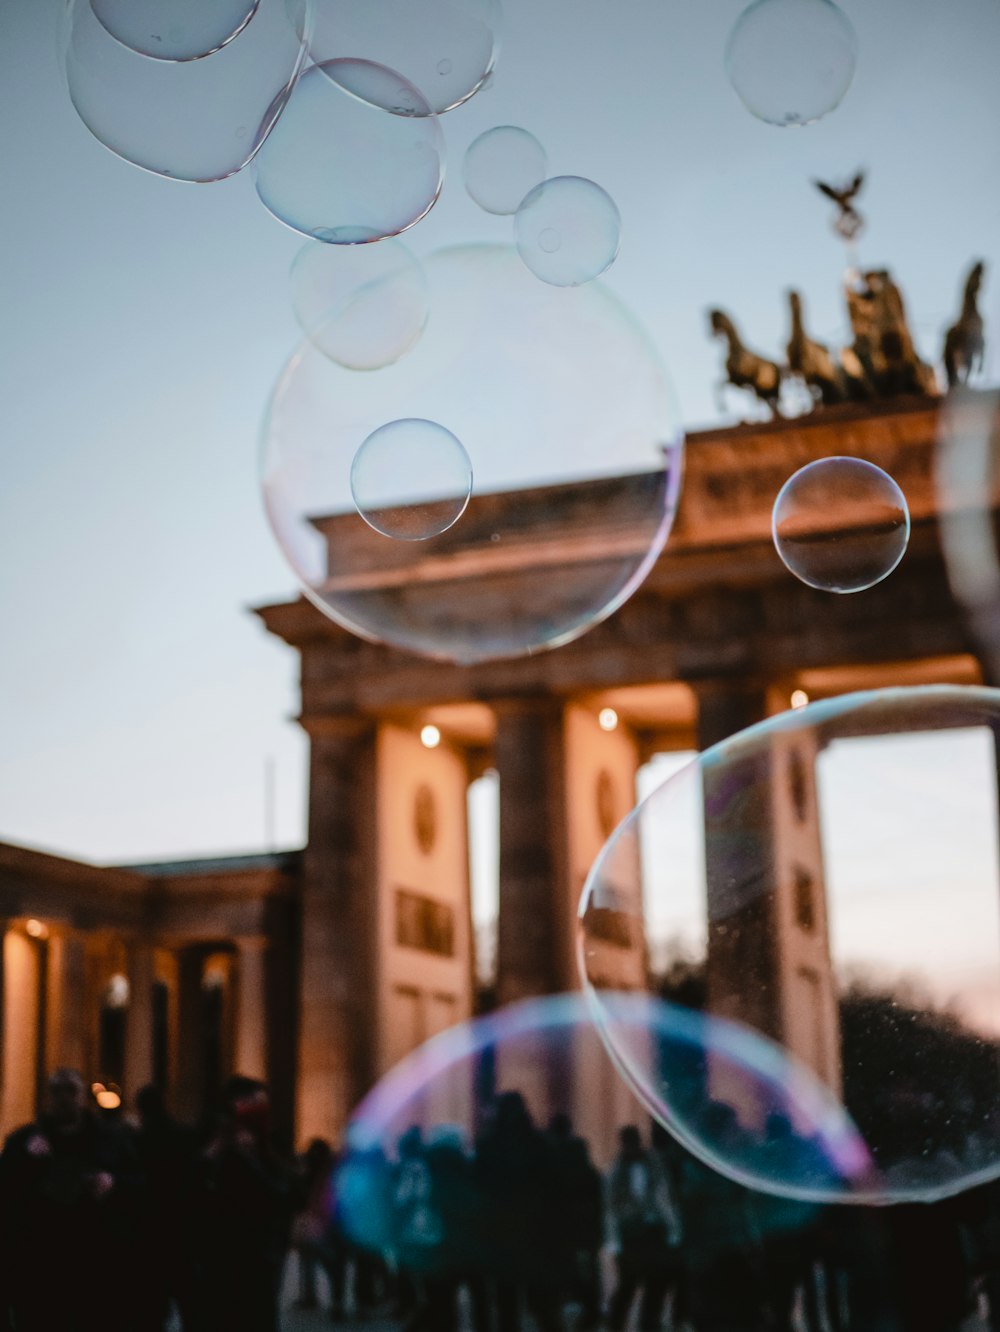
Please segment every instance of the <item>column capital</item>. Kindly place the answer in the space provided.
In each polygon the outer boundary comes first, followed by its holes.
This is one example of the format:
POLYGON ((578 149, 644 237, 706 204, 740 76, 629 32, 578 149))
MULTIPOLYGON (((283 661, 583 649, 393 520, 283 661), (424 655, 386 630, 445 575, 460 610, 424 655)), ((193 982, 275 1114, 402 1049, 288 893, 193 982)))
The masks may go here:
POLYGON ((326 740, 341 741, 353 741, 362 739, 374 730, 377 724, 377 718, 353 714, 302 714, 298 719, 299 723, 314 742, 326 740))
POLYGON ((270 942, 267 937, 258 935, 252 936, 236 936, 233 941, 240 956, 247 954, 263 954, 268 949, 270 942))

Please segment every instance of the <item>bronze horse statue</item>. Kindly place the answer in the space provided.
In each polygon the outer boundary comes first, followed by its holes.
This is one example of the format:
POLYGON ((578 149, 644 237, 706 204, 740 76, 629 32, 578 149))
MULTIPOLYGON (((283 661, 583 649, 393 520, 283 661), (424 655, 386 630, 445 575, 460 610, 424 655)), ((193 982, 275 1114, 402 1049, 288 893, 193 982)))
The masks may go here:
POLYGON ((776 417, 782 416, 779 401, 784 370, 777 363, 759 355, 744 346, 732 319, 720 309, 710 310, 709 319, 713 335, 726 339, 728 350, 725 366, 727 379, 720 385, 720 403, 722 392, 727 384, 752 391, 760 402, 765 403, 776 417))
POLYGON ((983 320, 978 308, 978 300, 985 269, 983 261, 977 261, 969 272, 965 285, 961 312, 958 321, 948 329, 944 342, 943 359, 949 388, 968 383, 972 376, 983 368, 985 342, 983 320))

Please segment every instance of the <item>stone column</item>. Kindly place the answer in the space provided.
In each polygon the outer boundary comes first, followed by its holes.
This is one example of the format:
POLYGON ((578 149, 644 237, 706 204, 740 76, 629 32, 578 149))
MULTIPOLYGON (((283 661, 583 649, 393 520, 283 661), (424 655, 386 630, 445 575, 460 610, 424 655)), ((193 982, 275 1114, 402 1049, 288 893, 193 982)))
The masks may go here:
POLYGON ((731 681, 714 681, 695 684, 694 689, 698 703, 697 740, 699 750, 703 751, 747 727, 765 719, 768 714, 766 685, 756 682, 735 680, 731 681))
POLYGON ((124 1096, 131 1102, 139 1090, 153 1081, 153 986, 155 978, 153 948, 145 942, 131 941, 127 948, 127 968, 129 983, 129 1001, 126 1020, 124 1079, 124 1096))
POLYGON ((375 807, 375 733, 372 725, 358 718, 325 718, 308 726, 312 737, 308 844, 304 857, 301 931, 298 1135, 300 1142, 319 1135, 337 1141, 350 1113, 372 1080, 376 915, 373 896, 377 858, 375 807))
POLYGON ((202 1101, 204 1090, 203 1046, 201 1028, 201 991, 203 960, 203 950, 198 946, 189 946, 179 950, 177 957, 177 1006, 176 1061, 171 1082, 174 1112, 185 1122, 194 1123, 203 1111, 202 1101))
POLYGON ((0 1129, 4 1134, 35 1117, 40 1007, 39 952, 33 941, 18 929, 8 929, 3 940, 3 1066, 0 1129))
POLYGON ((574 983, 565 971, 567 921, 562 909, 566 900, 565 789, 563 766, 563 717, 560 702, 546 698, 522 698, 496 704, 495 764, 500 780, 500 876, 497 946, 497 991, 500 1004, 563 990, 574 983))
MULTIPOLYGON (((724 771, 706 770, 703 775, 706 880, 708 919, 707 982, 709 1008, 715 1014, 745 1022, 780 1039, 780 970, 777 939, 770 759, 765 750, 728 762, 724 771)), ((766 690, 751 683, 726 681, 697 686, 699 748, 703 751, 766 716, 766 690)))
POLYGON ((86 1075, 88 1071, 87 1044, 87 989, 85 940, 80 936, 68 932, 54 934, 49 941, 47 1051, 46 1062, 49 1072, 58 1067, 72 1067, 86 1075))
POLYGON ((236 985, 235 1072, 266 1081, 268 1076, 267 1059, 267 990, 266 963, 267 941, 262 938, 240 938, 236 940, 238 955, 238 971, 236 985))

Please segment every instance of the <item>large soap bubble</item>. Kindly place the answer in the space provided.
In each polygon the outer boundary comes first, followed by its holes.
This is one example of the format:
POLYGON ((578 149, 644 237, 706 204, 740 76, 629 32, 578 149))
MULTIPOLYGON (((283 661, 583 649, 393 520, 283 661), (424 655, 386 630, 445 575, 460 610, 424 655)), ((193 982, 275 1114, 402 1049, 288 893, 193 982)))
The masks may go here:
MULTIPOLYGON (((430 110, 440 114, 464 102, 484 84, 494 67, 498 49, 500 10, 498 0, 380 0, 346 3, 341 0, 285 0, 292 27, 308 45, 314 62, 325 66, 329 78, 339 81, 343 66, 327 63, 347 58, 369 61, 396 70, 421 92, 430 110)), ((397 114, 399 109, 383 87, 375 83, 356 93, 397 114)))
POLYGON ((89 0, 69 0, 64 12, 62 38, 66 79, 73 106, 91 133, 115 154, 156 174, 181 180, 205 182, 223 179, 244 167, 253 157, 279 117, 304 61, 304 49, 286 21, 282 0, 263 0, 249 22, 233 39, 207 59, 181 62, 153 60, 132 50, 111 36, 96 16, 89 0))
POLYGON ((849 19, 832 0, 755 0, 738 19, 727 42, 725 61, 730 81, 745 106, 759 119, 780 126, 802 126, 820 119, 838 106, 853 80, 857 57, 857 38, 849 19))
MULTIPOLYGON (((359 1106, 347 1128, 346 1147, 334 1186, 336 1213, 350 1241, 366 1250, 395 1252, 402 1267, 426 1278, 458 1272, 463 1280, 511 1280, 558 1291, 565 1277, 562 1266, 574 1226, 601 1221, 601 1174, 621 1177, 623 1136, 638 1150, 630 1159, 650 1171, 672 1205, 663 1221, 662 1245, 682 1243, 689 1258, 727 1251, 735 1257, 756 1232, 776 1224, 773 1198, 750 1198, 711 1169, 699 1142, 694 1156, 678 1149, 671 1138, 651 1133, 644 1106, 635 1101, 598 1041, 587 1002, 579 994, 526 1001, 442 1032, 393 1067, 359 1106), (744 1225, 730 1228, 720 1222, 742 1213, 744 1225)), ((671 1085, 692 1114, 707 1107, 706 1071, 724 1071, 757 1091, 762 1102, 809 1134, 815 1178, 849 1184, 870 1167, 857 1133, 834 1098, 770 1042, 735 1023, 696 1014, 647 995, 604 994, 604 1011, 613 1016, 629 1060, 671 1085)), ((782 1218, 788 1230, 814 1219, 814 1209, 799 1210, 782 1218)), ((444 1311, 432 1327, 452 1326, 444 1311)))
POLYGON ((571 640, 620 605, 641 581, 666 541, 681 479, 678 418, 668 380, 645 334, 613 296, 599 284, 564 292, 534 281, 508 246, 468 246, 439 251, 426 262, 431 314, 422 337, 398 363, 367 375, 341 370, 306 341, 293 356, 277 383, 263 423, 263 492, 271 527, 307 594, 325 613, 361 635, 434 656, 466 662, 524 654, 571 640), (475 481, 467 510, 447 532, 423 542, 391 542, 368 527, 356 511, 350 488, 350 467, 360 445, 378 426, 408 417, 440 422, 459 439, 470 457, 475 481))
POLYGON ((547 156, 544 148, 534 135, 517 126, 501 125, 480 134, 467 149, 463 162, 463 178, 469 195, 485 211, 499 215, 514 214, 527 194, 545 179, 547 170, 547 156))
POLYGON ((910 535, 910 516, 905 496, 893 478, 880 468, 864 460, 845 456, 835 456, 811 462, 793 474, 780 490, 772 511, 772 536, 781 561, 800 580, 813 588, 838 593, 851 593, 866 590, 889 576, 904 556, 910 535))
POLYGON ((443 179, 443 139, 437 119, 431 115, 393 115, 351 90, 381 88, 395 104, 426 108, 420 93, 393 71, 362 61, 344 60, 337 63, 337 80, 327 77, 329 66, 311 66, 299 79, 280 120, 254 161, 254 175, 258 195, 269 211, 295 230, 330 243, 358 244, 401 233, 423 218, 438 199, 443 179))
POLYGON ((653 792, 612 835, 590 873, 580 907, 580 962, 605 1040, 635 1091, 665 1127, 727 1172, 751 1185, 802 1198, 885 1203, 934 1200, 1000 1175, 1000 884, 997 861, 996 743, 1000 730, 1000 691, 940 686, 852 694, 779 715, 710 749, 653 792), (847 1182, 815 1175, 816 1136, 791 1113, 773 1120, 773 1108, 754 1085, 708 1058, 704 1083, 713 1107, 694 1115, 666 1076, 630 1055, 631 1038, 614 1012, 615 992, 627 982, 658 996, 681 992, 708 1017, 735 1019, 778 1046, 795 1067, 806 1067, 842 1105, 863 1141, 871 1166, 847 1182))
POLYGON ((613 200, 600 186, 585 178, 565 176, 552 178, 537 185, 521 202, 515 214, 515 234, 518 251, 526 266, 540 279, 554 286, 576 286, 590 281, 601 274, 614 262, 619 250, 621 223, 619 211, 613 200))
POLYGON ((220 49, 240 33, 255 13, 260 0, 172 0, 169 4, 162 0, 90 0, 94 13, 110 34, 130 49, 153 58, 169 61, 185 61, 202 58, 220 49))

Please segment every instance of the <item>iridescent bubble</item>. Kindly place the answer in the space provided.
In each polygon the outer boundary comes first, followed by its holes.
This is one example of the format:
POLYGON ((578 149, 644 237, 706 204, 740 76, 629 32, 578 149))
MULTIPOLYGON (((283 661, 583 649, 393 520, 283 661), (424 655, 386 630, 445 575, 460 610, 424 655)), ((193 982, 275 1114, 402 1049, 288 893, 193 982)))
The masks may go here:
MULTIPOLYGON (((288 15, 296 32, 307 42, 314 62, 324 66, 329 78, 339 80, 343 66, 328 63, 346 58, 368 61, 397 71, 421 92, 431 112, 440 113, 456 107, 473 95, 491 74, 498 53, 500 14, 499 0, 411 0, 366 0, 362 3, 345 4, 340 0, 286 0, 288 15)), ((385 109, 399 112, 383 87, 373 85, 358 93, 385 109)))
POLYGON ((544 148, 534 136, 522 128, 506 125, 496 127, 478 136, 467 149, 463 164, 463 178, 467 191, 474 201, 487 212, 499 215, 514 214, 527 194, 545 179, 547 172, 547 156, 544 148))
POLYGON ((646 335, 617 300, 598 283, 564 292, 533 280, 510 246, 467 246, 440 251, 425 262, 431 313, 425 330, 406 355, 394 364, 364 376, 338 367, 307 341, 293 355, 277 383, 263 423, 263 492, 272 530, 308 596, 331 618, 360 634, 431 656, 466 662, 520 655, 575 638, 622 603, 640 583, 666 541, 679 493, 681 450, 677 413, 668 379, 646 335), (454 527, 424 542, 388 542, 361 521, 350 490, 350 472, 358 448, 380 425, 410 418, 443 423, 474 461, 474 486, 467 510, 454 527))
POLYGON ((361 444, 352 462, 350 476, 351 490, 358 512, 371 527, 386 536, 407 541, 424 541, 451 528, 465 512, 471 494, 473 478, 472 462, 458 438, 447 429, 434 421, 409 418, 387 423, 371 433, 361 444))
POLYGON ((279 117, 304 61, 304 50, 287 23, 282 0, 263 0, 243 30, 208 59, 177 62, 149 59, 113 38, 97 18, 89 0, 71 0, 64 12, 63 41, 66 78, 73 107, 92 134, 115 154, 154 173, 176 179, 207 182, 233 175, 251 160, 279 117))
POLYGON ((518 252, 526 266, 541 280, 555 286, 576 286, 590 281, 605 271, 617 257, 620 241, 620 214, 613 200, 600 186, 585 178, 566 176, 548 179, 534 188, 520 203, 515 215, 515 235, 518 252))
POLYGON ((832 0, 756 0, 738 19, 728 39, 725 60, 729 80, 747 109, 759 119, 780 126, 801 126, 817 121, 838 106, 853 80, 857 57, 857 38, 849 19, 832 0))
POLYGON ((374 370, 392 363, 405 354, 421 335, 428 316, 428 284, 421 265, 400 242, 386 239, 377 244, 343 246, 318 241, 307 243, 295 258, 291 271, 292 303, 299 324, 314 345, 334 362, 354 370, 374 370))
POLYGON ((280 220, 301 233, 334 244, 358 244, 401 233, 424 217, 438 199, 443 179, 443 139, 437 118, 430 114, 390 114, 371 100, 351 90, 379 88, 395 106, 427 107, 420 94, 393 71, 356 60, 337 61, 337 79, 331 78, 329 66, 311 66, 297 82, 280 120, 254 162, 254 179, 261 202, 280 220))
POLYGON ((579 957, 603 1036, 630 1085, 665 1127, 719 1168, 750 1185, 805 1199, 880 1202, 931 1201, 1000 1175, 1000 879, 997 862, 996 736, 1000 727, 1000 690, 934 685, 845 695, 777 715, 706 751, 651 793, 615 831, 592 867, 580 906, 579 957), (774 1107, 741 1073, 706 1060, 703 1086, 714 1110, 632 1051, 632 1038, 614 1013, 617 991, 627 983, 653 995, 681 994, 707 1017, 736 1020, 781 1050, 789 1068, 806 1068, 823 1089, 822 1104, 837 1102, 862 1139, 849 1148, 858 1170, 830 1174, 815 1132, 793 1108, 774 1107))
POLYGON ((219 50, 240 33, 253 17, 260 0, 169 0, 90 0, 93 11, 110 35, 129 49, 153 58, 169 61, 187 61, 202 58, 219 50))
MULTIPOLYGON (((652 1135, 643 1102, 637 1104, 595 1035, 592 1010, 580 994, 525 1001, 444 1031, 401 1059, 362 1101, 347 1127, 346 1148, 334 1180, 334 1206, 348 1239, 365 1250, 395 1252, 402 1268, 426 1278, 458 1272, 467 1281, 505 1281, 548 1289, 567 1246, 570 1209, 596 1211, 599 1231, 603 1180, 630 1184, 629 1165, 641 1165, 658 1184, 649 1198, 668 1197, 674 1214, 660 1217, 664 1247, 683 1238, 689 1262, 713 1253, 736 1257, 751 1233, 719 1224, 725 1204, 745 1211, 749 1225, 775 1215, 712 1171, 700 1140, 691 1156, 665 1135, 652 1135)), ((709 1108, 706 1067, 743 1079, 776 1114, 793 1117, 814 1146, 816 1176, 849 1186, 869 1165, 857 1132, 833 1097, 772 1043, 737 1024, 688 1011, 648 995, 603 994, 603 1012, 612 1016, 631 1066, 643 1067, 651 1077, 667 1079, 691 1110, 709 1108)), ((805 1209, 787 1229, 815 1219, 815 1209, 805 1209)))
POLYGON ((880 468, 859 458, 834 456, 808 464, 788 479, 776 498, 772 515, 772 533, 775 547, 783 563, 799 580, 817 589, 839 593, 864 591, 886 578, 902 560, 909 540, 910 520, 905 496, 894 480, 880 468))

